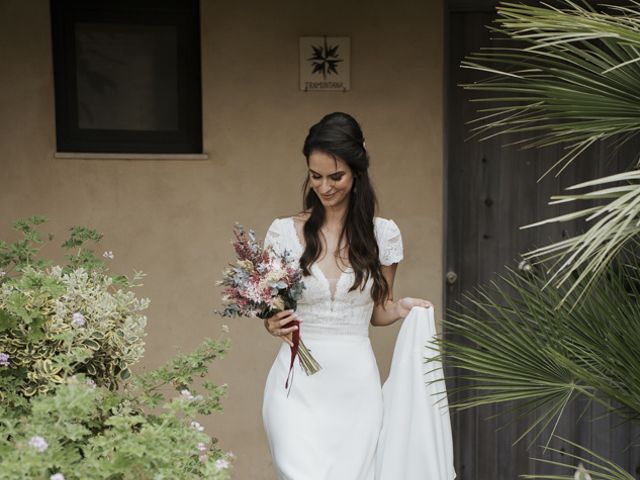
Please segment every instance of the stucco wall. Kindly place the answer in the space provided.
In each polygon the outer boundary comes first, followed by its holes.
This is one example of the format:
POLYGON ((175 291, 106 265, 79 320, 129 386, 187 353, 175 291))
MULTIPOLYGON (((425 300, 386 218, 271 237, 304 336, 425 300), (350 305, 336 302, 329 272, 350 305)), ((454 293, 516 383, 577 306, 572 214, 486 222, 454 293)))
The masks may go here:
MULTIPOLYGON (((380 201, 380 215, 395 219, 404 234, 405 258, 398 271, 395 296, 421 296, 432 299, 441 312, 442 198, 442 1, 407 0, 389 3, 380 0, 365 2, 326 0, 320 3, 291 0, 235 2, 202 1, 202 31, 204 147, 210 158, 204 161, 55 160, 53 84, 48 0, 0 0, 0 236, 11 239, 10 221, 37 213, 50 218, 49 230, 63 238, 65 229, 75 223, 90 225, 105 233, 102 248, 114 251, 113 269, 126 273, 138 268, 149 274, 139 294, 152 298, 144 368, 158 365, 177 352, 190 350, 205 336, 218 336, 223 323, 229 324, 233 347, 229 355, 213 369, 212 380, 230 385, 224 413, 203 421, 208 431, 219 437, 222 446, 237 453, 236 479, 274 479, 260 415, 263 383, 279 343, 251 320, 223 320, 212 314, 220 296, 214 284, 232 252, 229 242, 233 223, 238 221, 263 233, 274 217, 295 213, 301 205, 300 186, 306 172, 300 148, 308 127, 326 113, 337 110, 350 112, 361 122, 372 159, 371 173, 380 201), (349 35, 352 40, 352 91, 345 93, 303 93, 298 90, 298 39, 299 35, 349 35)), ((386 376, 398 326, 370 331, 382 375, 386 376)))

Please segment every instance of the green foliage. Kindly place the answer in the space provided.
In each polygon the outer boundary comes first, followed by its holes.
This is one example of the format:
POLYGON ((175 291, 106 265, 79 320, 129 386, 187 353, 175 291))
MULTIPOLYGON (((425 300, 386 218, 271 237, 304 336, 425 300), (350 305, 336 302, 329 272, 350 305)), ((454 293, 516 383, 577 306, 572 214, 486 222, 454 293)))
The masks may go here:
MULTIPOLYGON (((567 406, 579 396, 598 402, 626 421, 638 421, 640 417, 640 354, 636 346, 640 344, 640 260, 634 251, 624 250, 607 268, 586 297, 579 302, 573 302, 579 293, 543 287, 549 282, 543 271, 536 269, 528 273, 510 271, 488 287, 467 296, 468 302, 451 315, 443 324, 448 336, 438 341, 441 352, 440 360, 459 370, 458 378, 466 380, 457 390, 467 394, 464 399, 451 403, 451 407, 463 409, 481 405, 514 402, 516 406, 509 412, 534 415, 532 422, 521 434, 517 441, 532 433, 531 447, 546 427, 552 431, 544 448, 551 452, 560 451, 548 446, 557 425, 567 406), (567 295, 570 302, 558 306, 559 300, 567 295)), ((633 477, 621 468, 593 452, 580 447, 596 460, 562 453, 591 466, 582 478, 616 480, 629 480, 633 477)), ((532 476, 524 478, 570 479, 574 476, 532 476)), ((540 458, 540 462, 575 468, 570 462, 563 464, 540 458)), ((562 440, 569 445, 579 447, 568 440, 562 440)))
MULTIPOLYGON (((158 390, 169 383, 177 390, 187 389, 194 381, 194 376, 204 377, 208 370, 208 365, 215 359, 223 356, 229 348, 229 341, 215 341, 207 339, 192 353, 188 355, 179 355, 162 367, 142 375, 135 377, 127 384, 127 388, 133 391, 135 397, 145 406, 154 407, 160 404, 164 399, 158 390)), ((190 413, 208 414, 221 409, 220 398, 226 391, 226 386, 220 387, 205 381, 202 386, 209 394, 206 400, 197 404, 198 410, 190 413)))
MULTIPOLYGON (((498 17, 492 31, 502 39, 499 46, 470 55, 462 63, 462 67, 486 72, 489 76, 481 81, 463 86, 467 89, 489 94, 473 100, 479 104, 490 102, 497 106, 479 109, 481 116, 472 122, 474 134, 484 139, 515 133, 524 138, 516 143, 526 148, 563 145, 567 151, 551 169, 561 173, 566 166, 592 145, 605 139, 614 143, 612 151, 640 133, 640 98, 637 87, 640 81, 640 4, 601 7, 599 11, 584 2, 561 0, 553 5, 526 5, 504 2, 497 7, 498 17)), ((555 259, 555 273, 549 280, 556 286, 571 284, 567 293, 580 286, 586 291, 624 244, 640 233, 640 195, 639 170, 634 170, 569 188, 598 187, 597 191, 585 194, 553 197, 554 203, 580 202, 595 199, 601 206, 582 210, 528 226, 552 222, 564 222, 582 218, 587 222, 594 221, 588 232, 535 250, 527 254, 530 259, 555 259)))
POLYGON ((76 225, 72 227, 69 239, 62 244, 62 247, 70 250, 76 248, 78 252, 66 256, 69 263, 68 268, 72 269, 80 267, 91 270, 100 268, 104 265, 103 261, 94 254, 93 251, 84 247, 87 242, 92 241, 97 243, 102 239, 102 235, 95 230, 76 225))
MULTIPOLYGON (((39 247, 43 242, 40 233, 34 228, 45 222, 44 217, 34 216, 24 220, 19 220, 14 223, 14 229, 22 233, 23 238, 11 244, 9 244, 4 241, 0 240, 0 268, 3 277, 12 269, 33 264, 35 261, 35 267, 42 267, 46 265, 46 262, 42 260, 34 260, 34 256, 38 253, 39 247)), ((4 278, 0 278, 1 283, 4 278)))
POLYGON ((569 190, 584 189, 590 187, 598 187, 594 190, 579 194, 551 196, 554 204, 570 202, 591 202, 599 205, 533 224, 527 227, 531 227, 556 222, 563 222, 581 218, 594 222, 586 232, 548 246, 543 246, 525 256, 529 258, 540 258, 558 261, 548 269, 554 273, 547 282, 570 285, 560 303, 564 303, 574 290, 581 291, 580 295, 573 297, 573 302, 577 303, 583 295, 589 292, 590 288, 613 258, 627 245, 634 242, 640 233, 640 169, 597 179, 569 187, 569 190), (585 285, 582 291, 577 288, 581 285, 585 285), (573 268, 581 265, 585 268, 573 268), (605 198, 609 203, 602 203, 605 198))
MULTIPOLYGON (((507 272, 499 281, 468 296, 469 304, 450 315, 444 326, 449 335, 440 342, 444 362, 457 368, 465 382, 458 388, 470 395, 453 407, 462 408, 513 401, 522 414, 533 414, 536 418, 519 439, 534 431, 534 442, 545 426, 553 432, 567 405, 579 395, 602 404, 628 422, 640 420, 640 261, 637 246, 640 230, 640 166, 637 157, 629 160, 629 170, 569 187, 569 194, 552 197, 553 203, 589 204, 570 213, 527 226, 584 219, 588 223, 588 231, 530 252, 524 256, 539 263, 532 273, 507 272)), ((486 79, 462 87, 482 93, 474 102, 495 105, 480 109, 481 116, 472 122, 472 135, 487 139, 515 133, 520 140, 513 143, 529 149, 561 144, 566 152, 549 170, 559 174, 584 151, 604 139, 612 143, 615 150, 640 133, 640 3, 631 0, 627 6, 605 5, 595 8, 585 1, 559 0, 553 3, 521 4, 502 2, 497 9, 497 20, 490 28, 500 41, 497 45, 466 57, 461 67, 486 72, 486 79)), ((630 480, 635 477, 599 455, 564 438, 563 443, 587 452, 590 460, 563 451, 567 463, 540 459, 546 463, 575 470, 570 461, 581 461, 584 465, 570 475, 531 475, 524 478, 594 480, 630 480)))
MULTIPOLYGON (((566 446, 580 448, 593 458, 589 459, 568 452, 564 449, 549 448, 549 451, 565 456, 572 460, 580 462, 574 474, 569 476, 549 475, 525 475, 521 477, 527 479, 552 480, 635 480, 636 477, 632 475, 614 463, 593 451, 568 440, 558 437, 566 446), (584 467, 585 463, 589 468, 584 467)), ((542 463, 564 467, 570 469, 575 469, 574 465, 570 463, 553 461, 544 459, 536 459, 542 463)))
POLYGON ((461 378, 474 380, 472 384, 464 388, 472 395, 454 406, 465 408, 486 404, 518 401, 526 413, 539 409, 536 421, 523 433, 522 438, 536 427, 554 425, 570 401, 580 394, 601 403, 630 419, 640 419, 640 355, 636 347, 640 342, 640 261, 635 255, 623 255, 611 264, 600 281, 595 284, 589 296, 573 308, 556 305, 565 292, 554 289, 543 289, 547 279, 544 274, 509 272, 502 279, 468 297, 469 303, 458 312, 452 312, 445 324, 448 333, 466 340, 440 339, 440 346, 446 362, 451 366, 461 368, 461 378), (620 404, 614 410, 614 402, 620 404))
MULTIPOLYGON (((206 395, 196 395, 186 390, 168 400, 156 387, 145 388, 143 393, 137 396, 131 391, 110 390, 94 386, 84 374, 67 379, 43 395, 36 395, 29 401, 29 409, 20 412, 0 406, 0 479, 49 479, 51 475, 61 472, 66 480, 77 479, 139 480, 165 478, 194 479, 207 478, 220 480, 229 478, 230 455, 223 452, 217 445, 217 441, 202 431, 198 424, 191 424, 196 415, 205 415, 219 408, 219 398, 225 389, 221 387, 212 388, 206 395), (29 444, 35 436, 42 437, 48 446, 42 453, 29 444), (159 413, 149 414, 146 407, 153 404, 161 405, 159 413)), ((209 361, 224 352, 225 342, 208 341, 201 353, 205 351, 209 361)), ((167 382, 179 381, 175 377, 157 371, 155 375, 167 382)), ((195 355, 192 362, 198 363, 201 355, 195 355)))
POLYGON ((195 419, 221 409, 221 399, 227 388, 204 380, 200 395, 191 387, 196 378, 206 376, 210 363, 225 354, 229 346, 227 340, 205 340, 195 352, 178 356, 162 367, 140 376, 132 375, 129 368, 143 357, 146 318, 142 313, 150 302, 146 299, 138 299, 133 291, 143 274, 136 273, 132 278, 110 275, 103 261, 87 246, 87 242, 99 242, 103 235, 88 228, 75 226, 63 247, 69 250, 66 265, 60 266, 35 258, 44 243, 36 228, 45 221, 40 216, 14 224, 24 237, 12 244, 0 241, 0 265, 4 272, 0 281, 0 479, 103 479, 116 480, 229 478, 231 455, 223 452, 195 419))
MULTIPOLYGON (((26 396, 45 392, 54 384, 61 383, 63 378, 75 373, 85 373, 91 376, 97 384, 115 388, 119 380, 129 375, 129 367, 143 356, 146 318, 143 314, 149 303, 147 299, 138 299, 133 292, 114 287, 111 276, 97 270, 87 270, 82 266, 72 269, 55 266, 44 269, 22 264, 15 275, 7 278, 0 288, 0 351, 9 355, 13 369, 22 382, 19 392, 26 396)), ((0 376, 0 388, 3 380, 0 376)))
POLYGON ((597 11, 585 2, 559 0, 553 7, 548 4, 532 5, 503 2, 497 7, 498 18, 490 30, 501 39, 500 46, 471 54, 462 63, 462 67, 482 71, 491 75, 479 82, 463 85, 466 89, 491 93, 492 97, 476 98, 474 102, 500 102, 499 106, 480 110, 484 115, 473 122, 475 134, 485 138, 512 133, 522 133, 526 138, 518 143, 528 148, 560 144, 567 148, 567 153, 554 167, 564 167, 594 142, 624 134, 623 141, 640 132, 639 98, 637 94, 637 82, 640 75, 638 48, 640 44, 640 6, 636 4, 597 11))

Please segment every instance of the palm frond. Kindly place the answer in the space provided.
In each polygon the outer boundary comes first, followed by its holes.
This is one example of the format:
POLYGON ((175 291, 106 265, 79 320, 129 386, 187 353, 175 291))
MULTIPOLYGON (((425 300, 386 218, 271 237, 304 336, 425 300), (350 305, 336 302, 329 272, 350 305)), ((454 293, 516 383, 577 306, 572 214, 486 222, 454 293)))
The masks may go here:
MULTIPOLYGON (((519 139, 511 142, 527 149, 563 144, 565 152, 545 174, 555 171, 558 176, 567 166, 595 143, 609 139, 617 149, 640 132, 640 4, 634 1, 629 6, 596 8, 569 0, 560 0, 557 7, 547 4, 535 6, 503 2, 497 8, 498 17, 491 29, 501 40, 497 47, 488 48, 467 57, 461 67, 488 73, 488 78, 462 87, 483 94, 472 100, 481 106, 489 101, 491 108, 479 108, 481 116, 471 122, 472 135, 484 140, 508 134, 518 134, 519 139)), ((603 178, 570 188, 602 187, 613 182, 627 182, 629 185, 604 188, 592 192, 552 197, 552 203, 596 201, 601 204, 529 225, 523 228, 584 218, 589 224, 588 232, 531 251, 525 256, 537 260, 554 260, 550 265, 556 270, 549 280, 556 288, 572 282, 561 301, 580 287, 582 294, 574 298, 579 302, 614 256, 640 232, 640 170, 603 178)))
POLYGON ((463 68, 478 70, 492 75, 482 81, 462 86, 467 89, 491 94, 472 101, 498 103, 497 107, 480 111, 484 114, 473 122, 472 134, 484 139, 511 133, 525 134, 524 148, 564 144, 567 152, 554 167, 560 171, 595 142, 623 135, 634 136, 640 131, 640 92, 637 88, 640 78, 640 7, 636 5, 600 13, 568 0, 560 1, 563 8, 502 3, 497 7, 498 17, 492 31, 502 37, 502 45, 471 54, 462 63, 463 68))
MULTIPOLYGON (((566 456, 588 467, 583 470, 590 476, 583 475, 582 478, 589 478, 592 480, 635 480, 635 477, 618 465, 593 451, 562 437, 556 437, 563 443, 587 453, 591 458, 575 454, 556 448, 545 448, 545 450, 566 456)), ((575 463, 570 463, 550 460, 543 458, 535 458, 534 460, 544 464, 557 466, 566 468, 572 471, 569 475, 524 475, 520 478, 528 479, 549 480, 574 480, 577 478, 574 473, 576 469, 575 463)))
POLYGON ((571 284, 560 303, 561 304, 580 286, 584 287, 573 301, 579 302, 610 262, 626 244, 640 234, 640 169, 597 179, 572 186, 567 190, 575 190, 590 187, 600 187, 595 190, 580 194, 553 196, 551 204, 587 202, 599 202, 600 205, 576 211, 521 227, 529 228, 556 222, 564 222, 584 218, 586 222, 593 222, 586 232, 555 243, 538 248, 523 255, 530 260, 555 259, 550 268, 553 272, 548 281, 556 285, 571 284))
POLYGON ((567 404, 577 397, 582 396, 601 403, 609 410, 634 421, 640 417, 640 324, 640 260, 625 250, 616 257, 593 286, 589 296, 577 303, 573 301, 579 293, 573 291, 568 294, 571 306, 557 304, 566 292, 561 289, 543 288, 550 279, 544 272, 533 274, 510 271, 499 280, 469 296, 458 311, 452 311, 444 322, 446 337, 437 341, 441 354, 439 358, 445 364, 457 370, 457 386, 450 391, 453 397, 450 406, 457 409, 515 401, 523 408, 538 409, 539 414, 521 437, 535 431, 534 440, 548 426, 552 433, 567 404))

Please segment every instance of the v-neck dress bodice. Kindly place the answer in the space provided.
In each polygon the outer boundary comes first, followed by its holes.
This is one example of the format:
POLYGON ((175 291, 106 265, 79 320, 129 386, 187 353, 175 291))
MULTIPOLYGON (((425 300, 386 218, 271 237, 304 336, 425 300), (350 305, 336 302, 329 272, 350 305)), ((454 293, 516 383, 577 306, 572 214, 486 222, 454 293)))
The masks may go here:
MULTIPOLYGON (((333 290, 330 281, 315 262, 310 269, 312 275, 304 277, 305 290, 295 313, 303 320, 303 335, 327 334, 351 334, 368 336, 368 329, 373 307, 373 303, 370 292, 373 281, 370 277, 363 290, 359 288, 349 291, 354 282, 354 273, 351 267, 347 267, 337 279, 333 290)), ((265 244, 279 251, 286 251, 296 262, 302 256, 303 248, 292 217, 273 220, 265 238, 265 244)), ((396 224, 391 220, 375 217, 374 222, 374 230, 379 249, 379 259, 384 266, 399 262, 403 255, 401 234, 396 224)))
MULTIPOLYGON (((290 360, 290 347, 283 342, 271 368, 265 386, 262 412, 264 425, 274 465, 279 480, 374 480, 376 448, 382 425, 383 410, 380 377, 368 334, 368 329, 374 305, 371 295, 372 279, 363 288, 349 291, 354 281, 354 273, 350 267, 341 273, 332 293, 329 281, 316 263, 310 269, 311 275, 304 277, 305 289, 295 312, 303 322, 300 329, 301 337, 322 368, 317 374, 306 376, 297 361, 294 365, 292 384, 288 393, 285 386, 290 360)), ((265 244, 279 251, 287 251, 295 262, 304 251, 292 218, 274 219, 265 238, 265 244)), ((399 229, 393 221, 376 217, 374 227, 381 263, 387 266, 402 260, 402 242, 399 229)))

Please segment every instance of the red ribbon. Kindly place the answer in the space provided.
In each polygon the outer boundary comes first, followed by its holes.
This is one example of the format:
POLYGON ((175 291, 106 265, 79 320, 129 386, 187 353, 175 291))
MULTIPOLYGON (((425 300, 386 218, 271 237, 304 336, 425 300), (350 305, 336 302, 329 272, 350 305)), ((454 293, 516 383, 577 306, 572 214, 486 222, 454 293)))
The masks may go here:
POLYGON ((300 332, 299 328, 300 322, 297 320, 293 320, 286 325, 282 328, 288 328, 294 325, 298 327, 297 329, 292 332, 292 336, 293 346, 291 346, 290 366, 285 384, 285 389, 289 389, 289 380, 293 381, 293 370, 294 362, 295 358, 298 353, 300 340, 300 332))

